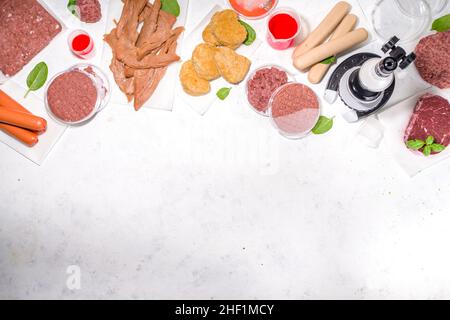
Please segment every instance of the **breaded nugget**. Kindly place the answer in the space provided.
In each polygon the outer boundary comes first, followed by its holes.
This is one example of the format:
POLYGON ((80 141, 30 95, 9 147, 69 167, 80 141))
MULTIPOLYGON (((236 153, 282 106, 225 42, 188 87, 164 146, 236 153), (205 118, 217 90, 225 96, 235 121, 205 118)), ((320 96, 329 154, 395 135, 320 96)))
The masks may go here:
POLYGON ((219 46, 220 44, 214 34, 213 30, 214 30, 212 22, 211 24, 210 22, 203 32, 202 35, 203 40, 207 43, 214 46, 219 46))
POLYGON ((247 31, 245 27, 239 22, 238 16, 236 12, 232 10, 225 10, 216 14, 212 19, 213 33, 218 42, 222 45, 234 49, 238 48, 247 38, 247 31))
POLYGON ((194 66, 196 72, 199 77, 204 79, 210 81, 214 80, 220 77, 220 74, 215 61, 215 55, 217 48, 208 44, 201 44, 196 47, 193 53, 192 58, 192 62, 194 66))
POLYGON ((237 84, 244 80, 249 70, 251 63, 249 59, 243 56, 238 54, 230 48, 225 47, 221 47, 216 50, 215 58, 216 64, 222 77, 227 81, 232 84, 237 84))
POLYGON ((184 62, 181 68, 180 75, 180 80, 184 90, 188 94, 194 96, 199 96, 204 95, 210 92, 211 88, 209 82, 199 77, 196 72, 191 60, 184 62))

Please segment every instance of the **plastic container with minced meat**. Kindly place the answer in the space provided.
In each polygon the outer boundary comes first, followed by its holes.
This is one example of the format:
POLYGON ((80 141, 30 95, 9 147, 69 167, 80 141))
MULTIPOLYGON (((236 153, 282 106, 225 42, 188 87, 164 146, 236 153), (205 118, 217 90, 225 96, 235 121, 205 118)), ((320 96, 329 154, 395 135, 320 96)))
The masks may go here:
POLYGON ((308 135, 315 126, 320 116, 320 103, 314 91, 307 86, 299 83, 291 82, 282 86, 275 91, 270 100, 269 114, 272 124, 279 132, 283 136, 290 139, 299 139, 308 135))
POLYGON ((4 83, 18 73, 29 63, 34 59, 38 59, 41 54, 50 43, 57 37, 64 33, 65 26, 42 0, 23 0, 19 1, 11 0, 2 0, 0 8, 0 84, 4 83))
POLYGON ((287 83, 294 81, 294 76, 281 66, 270 64, 272 65, 264 65, 251 72, 247 78, 245 86, 245 99, 249 107, 260 115, 269 116, 268 112, 270 99, 272 95, 278 88, 287 83))
POLYGON ((61 123, 73 126, 86 124, 91 120, 106 106, 109 101, 110 95, 110 85, 107 76, 98 68, 89 64, 79 64, 54 76, 48 83, 45 94, 45 104, 48 112, 51 117, 61 123))

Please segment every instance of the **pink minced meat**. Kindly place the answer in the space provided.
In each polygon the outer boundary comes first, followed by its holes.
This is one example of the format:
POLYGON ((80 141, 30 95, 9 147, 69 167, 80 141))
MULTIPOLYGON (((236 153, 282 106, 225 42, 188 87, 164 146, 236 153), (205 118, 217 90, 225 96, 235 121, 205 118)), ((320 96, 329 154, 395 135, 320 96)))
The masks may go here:
POLYGON ((417 57, 415 64, 418 71, 422 78, 427 82, 441 89, 450 88, 450 31, 445 32, 441 32, 421 39, 415 50, 417 57))
POLYGON ((0 72, 7 76, 12 76, 16 74, 50 43, 53 38, 61 32, 62 28, 59 22, 43 7, 35 0, 0 0, 0 72))
POLYGON ((48 89, 47 95, 48 105, 55 116, 64 121, 69 122, 76 122, 81 121, 91 114, 96 105, 97 99, 97 90, 93 82, 89 76, 79 71, 74 70, 65 73, 57 77, 51 84, 48 89))
POLYGON ((420 97, 405 133, 404 142, 417 139, 425 141, 428 136, 433 136, 436 142, 445 146, 450 145, 450 103, 444 98, 438 95, 426 94, 424 96, 420 97))
POLYGON ((313 90, 303 84, 295 83, 287 84, 277 92, 274 95, 271 108, 271 112, 273 120, 279 129, 287 134, 298 135, 305 134, 312 130, 316 123, 320 114, 319 103, 316 95, 313 90))
POLYGON ((101 5, 99 1, 97 0, 77 0, 76 2, 77 8, 77 12, 81 21, 88 23, 95 23, 101 20, 102 16, 101 9, 101 5))
POLYGON ((273 93, 280 87, 288 82, 288 77, 286 72, 273 67, 271 68, 265 68, 258 71, 255 74, 247 83, 247 90, 248 100, 251 105, 257 110, 261 112, 267 111, 268 107, 269 101, 273 93))

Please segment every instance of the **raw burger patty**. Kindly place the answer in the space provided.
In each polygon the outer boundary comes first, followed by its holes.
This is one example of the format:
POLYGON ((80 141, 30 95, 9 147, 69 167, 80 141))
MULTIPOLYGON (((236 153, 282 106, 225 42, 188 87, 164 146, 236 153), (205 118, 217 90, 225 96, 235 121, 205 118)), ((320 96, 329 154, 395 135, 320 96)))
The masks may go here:
POLYGON ((79 15, 81 21, 88 23, 95 23, 101 20, 102 16, 101 10, 101 6, 98 0, 77 0, 76 2, 79 15))
POLYGON ((421 39, 415 50, 417 57, 415 64, 422 78, 429 83, 441 89, 450 88, 450 31, 435 34, 421 39))
POLYGON ((12 76, 16 74, 42 50, 45 48, 56 35, 61 32, 61 26, 58 21, 54 18, 35 0, 0 0, 0 71, 7 76, 12 76))
POLYGON ((48 89, 47 95, 48 105, 55 116, 64 121, 71 122, 75 122, 83 120, 92 112, 95 107, 97 99, 97 90, 91 78, 85 74, 79 71, 71 71, 60 75, 52 82, 48 89))
POLYGON ((450 145, 450 104, 445 98, 436 95, 426 94, 420 98, 415 108, 413 115, 405 132, 405 142, 415 139, 425 140, 429 136, 433 136, 437 143, 447 146, 450 145))

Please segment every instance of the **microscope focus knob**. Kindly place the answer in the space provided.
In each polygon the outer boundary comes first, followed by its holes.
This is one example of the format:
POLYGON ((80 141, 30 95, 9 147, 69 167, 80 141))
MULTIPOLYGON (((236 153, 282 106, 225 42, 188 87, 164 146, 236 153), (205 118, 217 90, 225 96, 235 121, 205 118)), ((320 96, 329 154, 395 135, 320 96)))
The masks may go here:
POLYGON ((404 58, 400 64, 400 68, 403 70, 405 69, 412 63, 416 60, 416 54, 414 53, 412 53, 410 54, 404 58))
POLYGON ((386 53, 393 49, 400 40, 398 37, 394 36, 387 42, 387 43, 383 45, 382 50, 385 54, 386 53))

